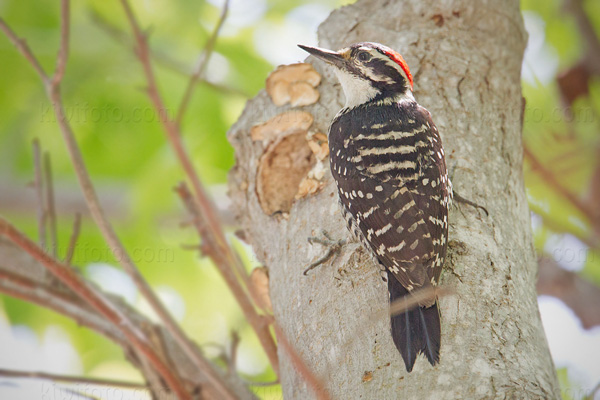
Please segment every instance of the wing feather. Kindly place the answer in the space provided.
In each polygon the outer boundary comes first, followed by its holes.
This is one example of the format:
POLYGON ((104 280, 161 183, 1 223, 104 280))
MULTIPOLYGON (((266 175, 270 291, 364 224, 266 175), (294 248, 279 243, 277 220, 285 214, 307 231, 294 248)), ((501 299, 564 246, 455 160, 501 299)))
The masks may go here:
POLYGON ((336 179, 341 204, 346 215, 350 215, 354 225, 361 234, 365 246, 370 247, 377 258, 396 278, 403 286, 409 290, 437 283, 446 253, 449 186, 446 176, 446 167, 440 138, 428 111, 418 105, 413 114, 413 125, 407 128, 406 121, 389 122, 384 130, 363 130, 364 126, 338 127, 332 124, 332 129, 344 134, 344 151, 341 157, 332 151, 332 172, 336 179), (416 150, 410 151, 411 145, 416 150))

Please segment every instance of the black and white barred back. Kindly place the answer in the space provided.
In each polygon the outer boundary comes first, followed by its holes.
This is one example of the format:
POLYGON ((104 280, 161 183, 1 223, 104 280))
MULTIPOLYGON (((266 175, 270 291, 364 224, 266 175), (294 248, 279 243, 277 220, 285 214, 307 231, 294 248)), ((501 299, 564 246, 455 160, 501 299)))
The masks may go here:
MULTIPOLYGON (((337 184, 341 208, 350 230, 392 275, 387 279, 391 301, 404 297, 407 292, 437 284, 439 279, 447 249, 448 209, 452 193, 447 173, 441 139, 428 111, 411 99, 389 104, 368 104, 340 111, 330 126, 329 139, 331 171, 337 184)), ((439 360, 440 336, 440 324, 437 304, 433 301, 421 307, 392 317, 392 336, 403 357, 408 371, 412 370, 417 354, 423 352, 433 365, 439 360)))

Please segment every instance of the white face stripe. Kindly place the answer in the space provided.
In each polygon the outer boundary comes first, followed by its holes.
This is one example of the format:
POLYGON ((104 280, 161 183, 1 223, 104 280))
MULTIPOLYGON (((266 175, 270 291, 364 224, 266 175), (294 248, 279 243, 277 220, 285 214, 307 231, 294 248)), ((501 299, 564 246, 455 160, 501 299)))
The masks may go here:
POLYGON ((369 82, 361 78, 343 70, 336 68, 335 73, 342 86, 346 99, 346 108, 352 108, 364 103, 374 98, 380 91, 371 86, 369 82))
POLYGON ((412 87, 410 83, 410 81, 406 73, 403 68, 394 61, 387 57, 385 57, 387 65, 388 65, 396 69, 401 75, 404 79, 410 91, 412 92, 412 87))
POLYGON ((357 66, 361 73, 370 79, 377 82, 384 82, 388 84, 394 84, 395 82, 391 77, 384 75, 374 73, 374 71, 373 70, 362 65, 357 66))
MULTIPOLYGON (((408 88, 412 91, 412 86, 411 88, 410 81, 406 73, 402 67, 393 60, 387 56, 381 53, 375 49, 370 49, 369 51, 372 56, 384 61, 387 65, 396 70, 404 79, 407 84, 408 88)), ((390 79, 387 77, 381 77, 386 79, 376 79, 380 81, 385 81, 390 79)), ((392 83, 394 82, 389 82, 392 83)))

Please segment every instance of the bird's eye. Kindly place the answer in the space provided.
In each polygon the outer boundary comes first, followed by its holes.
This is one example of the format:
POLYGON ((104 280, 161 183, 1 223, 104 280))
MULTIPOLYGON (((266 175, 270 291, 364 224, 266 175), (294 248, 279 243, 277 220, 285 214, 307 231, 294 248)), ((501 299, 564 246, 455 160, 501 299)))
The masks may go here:
POLYGON ((365 52, 360 52, 358 55, 358 59, 361 61, 367 61, 371 58, 370 57, 369 53, 365 52))

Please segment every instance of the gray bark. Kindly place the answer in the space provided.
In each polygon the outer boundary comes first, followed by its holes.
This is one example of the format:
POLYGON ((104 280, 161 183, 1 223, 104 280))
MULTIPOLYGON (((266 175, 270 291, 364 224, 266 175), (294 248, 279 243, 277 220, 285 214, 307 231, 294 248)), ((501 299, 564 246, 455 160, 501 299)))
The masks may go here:
MULTIPOLYGON (((237 216, 259 259, 268 267, 274 315, 289 339, 323 381, 335 399, 408 399, 559 398, 558 383, 539 316, 535 289, 536 265, 522 173, 522 113, 524 105, 520 83, 521 64, 526 38, 517 0, 474 2, 470 0, 364 0, 333 12, 319 29, 320 46, 337 49, 358 41, 376 41, 402 52, 415 77, 415 98, 431 112, 441 134, 456 192, 486 207, 490 216, 470 206, 454 205, 450 215, 450 247, 441 282, 455 293, 441 299, 442 327, 441 363, 432 368, 422 356, 408 375, 389 333, 387 285, 381 280, 381 271, 357 244, 347 245, 333 263, 328 263, 304 276, 303 269, 326 250, 306 240, 325 229, 336 238, 350 238, 337 207, 336 191, 327 167, 323 189, 311 196, 295 201, 286 215, 265 215, 256 194, 257 165, 268 145, 250 140, 250 128, 290 108, 274 106, 264 91, 251 100, 228 136, 236 151, 237 164, 231 174, 231 194, 237 216)), ((318 104, 299 108, 314 115, 312 130, 326 132, 331 119, 343 104, 343 94, 331 70, 317 61, 314 66, 323 76, 318 104)), ((280 349, 282 383, 285 399, 307 399, 315 397, 280 349)))

